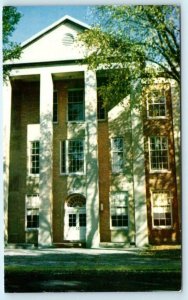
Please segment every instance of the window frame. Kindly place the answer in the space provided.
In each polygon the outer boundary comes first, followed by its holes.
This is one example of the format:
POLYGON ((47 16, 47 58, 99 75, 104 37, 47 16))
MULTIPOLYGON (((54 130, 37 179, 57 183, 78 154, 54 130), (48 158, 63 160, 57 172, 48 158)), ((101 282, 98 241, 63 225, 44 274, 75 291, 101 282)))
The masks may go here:
POLYGON ((38 231, 40 226, 40 210, 39 206, 40 206, 39 194, 33 194, 31 195, 26 195, 26 199, 25 212, 25 231, 38 231), (38 216, 38 221, 37 219, 38 226, 36 227, 27 227, 28 221, 27 216, 28 218, 28 210, 35 210, 39 213, 35 214, 38 216))
POLYGON ((85 121, 85 92, 84 88, 69 88, 67 92, 67 122, 70 123, 84 123, 85 121), (70 105, 69 100, 69 92, 75 92, 77 91, 83 91, 83 119, 81 120, 69 120, 69 103, 70 105))
MULTIPOLYGON (((151 136, 149 137, 148 138, 149 157, 149 165, 150 173, 163 173, 170 172, 170 160, 169 149, 169 145, 168 136, 151 136), (152 152, 158 151, 156 149, 151 151, 151 141, 152 137, 153 139, 154 137, 156 142, 156 139, 161 139, 161 140, 165 138, 166 139, 167 149, 165 150, 166 149, 159 150, 162 151, 166 151, 167 156, 167 168, 161 168, 155 169, 157 168, 152 168, 152 152)), ((159 162, 162 164, 164 164, 164 162, 159 162)), ((156 158, 159 159, 159 156, 156 158)))
POLYGON ((85 173, 85 168, 86 160, 85 162, 86 153, 85 144, 86 144, 84 139, 70 139, 68 140, 61 140, 60 143, 60 175, 84 175, 85 173), (78 171, 74 172, 69 172, 69 142, 72 141, 81 141, 83 146, 83 170, 82 172, 78 171), (64 167, 65 172, 62 172, 63 159, 62 156, 62 147, 63 143, 65 147, 64 155, 64 159, 65 165, 64 163, 65 169, 64 167))
POLYGON ((112 137, 111 140, 111 166, 112 174, 119 174, 123 173, 124 169, 124 138, 119 136, 120 137, 112 137), (114 158, 114 153, 122 153, 122 165, 120 170, 119 171, 115 170, 114 169, 114 162, 113 164, 114 158), (120 151, 114 151, 113 148, 113 141, 116 139, 121 139, 122 141, 122 150, 120 151))
MULTIPOLYGON (((153 89, 152 89, 147 96, 147 118, 150 119, 166 119, 167 117, 167 99, 166 95, 165 90, 164 88, 160 89, 157 88, 153 89), (164 97, 165 101, 164 103, 165 109, 165 114, 163 117, 162 115, 156 116, 151 116, 150 113, 150 105, 154 107, 155 106, 159 106, 162 104, 159 102, 155 103, 155 101, 152 102, 154 103, 149 103, 150 100, 157 100, 162 97, 164 97), (158 94, 159 95, 155 97, 153 94, 157 92, 158 94)), ((158 111, 160 111, 160 108, 158 108, 158 111)))
POLYGON ((29 141, 29 175, 33 177, 37 176, 35 177, 38 177, 40 174, 40 140, 38 139, 36 140, 29 141), (39 162, 39 166, 38 169, 39 169, 38 173, 32 173, 31 170, 37 167, 33 167, 33 165, 32 156, 36 155, 35 156, 37 155, 38 157, 39 162), (32 148, 33 143, 35 143, 38 142, 39 144, 39 153, 37 154, 33 154, 32 153, 33 146, 32 148))
MULTIPOLYGON (((120 192, 111 192, 110 199, 110 229, 113 230, 121 230, 128 229, 129 227, 129 204, 128 199, 129 201, 129 196, 128 191, 122 191, 120 192), (128 213, 124 215, 127 216, 127 226, 114 226, 112 223, 112 216, 113 216, 112 212, 113 208, 114 210, 121 209, 126 209, 124 210, 128 213), (125 205, 119 206, 118 205, 114 206, 112 205, 112 201, 116 202, 114 201, 117 199, 113 199, 119 195, 121 198, 121 196, 125 199, 122 199, 122 201, 124 200, 125 201, 125 205)), ((116 212, 115 216, 118 216, 117 211, 116 212)), ((120 214, 120 216, 123 216, 123 214, 120 214)))
MULTIPOLYGON (((173 216, 172 209, 173 197, 172 193, 166 190, 152 190, 151 193, 151 210, 152 224, 152 228, 155 229, 171 229, 173 226, 173 216), (169 213, 170 215, 171 225, 155 225, 154 223, 156 219, 155 217, 154 219, 154 213, 158 213, 155 210, 155 208, 163 208, 165 209, 165 207, 169 207, 170 212, 166 211, 161 212, 161 214, 165 214, 169 213), (167 200, 170 201, 170 204, 165 206, 166 205, 157 206, 155 205, 154 207, 154 194, 166 194, 167 196, 167 200)), ((159 222, 163 218, 158 218, 159 222)), ((167 219, 165 215, 165 217, 165 222, 167 219)))

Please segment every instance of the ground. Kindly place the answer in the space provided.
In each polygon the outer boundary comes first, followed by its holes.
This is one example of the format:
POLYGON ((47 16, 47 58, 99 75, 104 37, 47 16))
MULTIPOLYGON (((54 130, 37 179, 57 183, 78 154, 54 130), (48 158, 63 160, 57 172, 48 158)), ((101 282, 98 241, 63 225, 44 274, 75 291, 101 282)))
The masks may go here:
POLYGON ((177 291, 181 289, 181 250, 176 247, 166 248, 153 248, 147 249, 139 249, 135 248, 127 249, 61 249, 57 248, 49 249, 5 249, 5 292, 58 292, 77 291, 81 292, 114 291, 153 291, 157 290, 172 291, 177 291))

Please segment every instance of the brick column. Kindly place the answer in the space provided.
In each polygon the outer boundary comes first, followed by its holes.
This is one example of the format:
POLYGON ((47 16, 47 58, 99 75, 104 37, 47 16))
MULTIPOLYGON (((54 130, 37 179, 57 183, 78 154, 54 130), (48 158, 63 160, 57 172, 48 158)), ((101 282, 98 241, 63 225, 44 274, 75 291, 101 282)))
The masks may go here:
POLYGON ((86 244, 88 248, 97 247, 99 246, 100 239, 99 232, 99 197, 98 174, 98 155, 97 132, 97 95, 96 72, 88 70, 85 73, 85 110, 86 132, 87 151, 86 158, 86 212, 87 216, 86 239, 86 244))
POLYGON ((7 80, 3 87, 3 166, 4 172, 3 183, 4 203, 4 239, 5 245, 7 244, 8 240, 8 202, 9 182, 9 174, 10 154, 10 140, 11 120, 11 105, 12 89, 11 84, 9 80, 7 80))
POLYGON ((138 81, 133 83, 132 87, 131 98, 132 108, 131 112, 132 126, 132 137, 133 171, 133 193, 135 208, 135 240, 136 246, 141 247, 148 244, 148 235, 147 214, 146 197, 145 174, 145 167, 144 144, 143 126, 142 107, 140 102, 141 96, 141 83, 138 81))
POLYGON ((52 169, 53 131, 52 117, 53 111, 53 83, 51 74, 47 71, 42 71, 40 78, 40 174, 39 187, 40 203, 39 226, 39 234, 38 239, 39 245, 44 246, 48 246, 52 244, 52 169))

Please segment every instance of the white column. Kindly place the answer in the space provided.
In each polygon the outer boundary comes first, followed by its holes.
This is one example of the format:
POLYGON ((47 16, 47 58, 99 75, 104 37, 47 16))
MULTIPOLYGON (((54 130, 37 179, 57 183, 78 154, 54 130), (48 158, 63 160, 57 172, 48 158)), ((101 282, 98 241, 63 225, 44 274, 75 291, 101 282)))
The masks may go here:
POLYGON ((147 214, 146 197, 145 174, 145 168, 144 145, 143 125, 142 112, 142 105, 140 101, 141 97, 141 85, 139 81, 133 83, 132 87, 131 98, 131 103, 132 107, 131 111, 132 125, 132 140, 133 162, 133 191, 135 207, 135 242, 137 247, 141 247, 148 244, 148 233, 147 214))
POLYGON ((8 202, 9 182, 9 174, 10 154, 10 141, 11 121, 11 101, 12 91, 11 84, 9 80, 6 80, 8 81, 4 83, 3 88, 3 165, 4 173, 3 182, 4 202, 4 237, 5 245, 8 241, 8 202))
POLYGON ((98 157, 97 134, 97 94, 96 73, 88 69, 85 73, 85 118, 87 131, 86 134, 87 145, 86 166, 86 211, 87 217, 86 240, 86 244, 88 248, 97 247, 99 246, 100 239, 99 232, 99 197, 98 174, 98 157))
POLYGON ((52 169, 53 131, 52 117, 53 109, 53 83, 51 74, 46 71, 42 71, 40 78, 40 176, 39 185, 40 203, 39 226, 39 235, 38 239, 39 245, 44 246, 50 246, 52 243, 52 174, 53 176, 52 169))

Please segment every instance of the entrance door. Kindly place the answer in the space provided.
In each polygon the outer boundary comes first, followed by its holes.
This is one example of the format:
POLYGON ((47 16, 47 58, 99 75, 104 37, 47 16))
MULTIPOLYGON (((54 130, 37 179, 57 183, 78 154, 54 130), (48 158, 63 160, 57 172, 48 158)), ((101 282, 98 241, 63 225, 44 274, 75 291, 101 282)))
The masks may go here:
POLYGON ((72 196, 70 202, 70 197, 66 203, 65 212, 65 221, 64 234, 64 238, 65 240, 74 241, 85 241, 86 239, 86 217, 85 198, 81 195, 74 195, 74 197, 72 196), (80 201, 80 196, 82 197, 82 201, 80 201))

